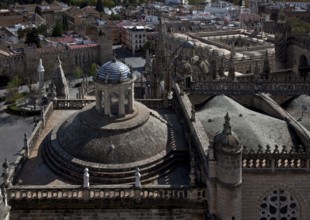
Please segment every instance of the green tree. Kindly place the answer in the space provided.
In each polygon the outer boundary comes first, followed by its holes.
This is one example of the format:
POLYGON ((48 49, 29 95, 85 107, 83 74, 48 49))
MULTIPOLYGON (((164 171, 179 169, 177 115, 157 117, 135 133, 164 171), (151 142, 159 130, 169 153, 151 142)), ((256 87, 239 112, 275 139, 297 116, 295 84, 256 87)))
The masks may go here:
POLYGON ((80 66, 77 66, 74 70, 74 76, 77 78, 81 78, 83 74, 83 72, 80 66))
POLYGON ((90 76, 94 76, 96 74, 97 68, 97 64, 96 63, 92 63, 91 68, 90 66, 89 74, 90 76))
POLYGON ((38 26, 37 30, 38 28, 38 33, 45 36, 47 35, 47 25, 45 24, 43 24, 39 26, 38 26))
POLYGON ((146 42, 143 46, 143 48, 142 48, 145 53, 148 49, 151 53, 154 53, 155 46, 154 42, 150 41, 146 41, 146 42))
POLYGON ((24 30, 20 28, 19 28, 17 32, 18 38, 20 40, 24 38, 25 36, 25 30, 24 30))
POLYGON ((52 36, 55 37, 61 37, 63 33, 63 25, 61 21, 59 20, 57 20, 52 32, 52 36))
POLYGON ((39 35, 38 37, 38 30, 35 28, 31 28, 33 29, 28 29, 27 32, 25 43, 29 45, 29 46, 32 45, 36 45, 37 48, 40 48, 41 47, 39 35))
POLYGON ((22 96, 23 95, 18 92, 18 87, 21 86, 22 82, 22 80, 19 75, 14 75, 10 81, 8 83, 7 87, 6 87, 8 95, 7 96, 7 100, 8 102, 15 103, 17 99, 21 98, 22 96))
POLYGON ((204 0, 190 0, 187 2, 191 5, 197 5, 201 3, 204 3, 204 0))
POLYGON ((103 5, 104 3, 104 6, 108 7, 110 9, 114 7, 115 7, 115 2, 112 0, 104 0, 103 5))
POLYGON ((97 0, 96 6, 96 10, 99 12, 103 12, 103 5, 102 0, 97 0))
POLYGON ((69 27, 68 26, 68 21, 67 16, 64 15, 62 21, 63 25, 62 23, 63 27, 63 29, 64 31, 68 31, 69 27))

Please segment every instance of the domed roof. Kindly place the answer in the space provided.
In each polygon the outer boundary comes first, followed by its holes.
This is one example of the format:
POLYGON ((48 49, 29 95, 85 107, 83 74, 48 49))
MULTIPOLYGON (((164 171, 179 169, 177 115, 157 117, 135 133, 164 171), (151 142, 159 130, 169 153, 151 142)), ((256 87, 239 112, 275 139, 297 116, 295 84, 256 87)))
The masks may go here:
POLYGON ((193 41, 187 40, 186 41, 182 43, 182 47, 185 48, 194 48, 194 43, 192 42, 193 41))
POLYGON ((231 131, 231 127, 229 122, 230 120, 228 113, 227 113, 225 117, 224 129, 220 132, 214 137, 215 147, 220 151, 224 151, 230 153, 236 153, 236 152, 241 150, 241 146, 239 137, 233 132, 231 131))
POLYGON ((94 103, 89 105, 81 112, 72 116, 61 126, 57 132, 57 136, 58 142, 62 149, 74 157, 85 161, 103 164, 123 164, 135 162, 150 158, 165 150, 168 142, 167 135, 168 129, 167 125, 156 118, 150 115, 149 110, 145 106, 140 103, 136 102, 135 105, 139 110, 139 114, 130 119, 116 122, 112 120, 110 123, 106 117, 95 110, 94 103))
POLYGON ((119 61, 116 61, 115 59, 113 60, 108 62, 102 65, 98 71, 97 75, 97 79, 101 80, 107 83, 114 83, 123 82, 128 80, 131 79, 131 73, 129 67, 125 64, 119 61))

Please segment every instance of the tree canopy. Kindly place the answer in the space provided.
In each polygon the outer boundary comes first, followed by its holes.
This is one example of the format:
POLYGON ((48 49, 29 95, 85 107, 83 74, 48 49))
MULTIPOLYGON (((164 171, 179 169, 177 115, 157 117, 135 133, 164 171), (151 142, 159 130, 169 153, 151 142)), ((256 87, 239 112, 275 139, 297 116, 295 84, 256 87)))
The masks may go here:
POLYGON ((52 36, 55 37, 61 37, 63 33, 63 25, 61 21, 59 20, 57 20, 52 32, 52 36))
POLYGON ((39 48, 40 46, 41 48, 40 39, 38 35, 39 34, 37 28, 33 28, 31 29, 26 29, 29 31, 27 31, 25 43, 29 45, 29 46, 34 45, 39 48))
POLYGON ((102 0, 97 0, 96 6, 96 10, 99 12, 103 12, 103 5, 102 0))

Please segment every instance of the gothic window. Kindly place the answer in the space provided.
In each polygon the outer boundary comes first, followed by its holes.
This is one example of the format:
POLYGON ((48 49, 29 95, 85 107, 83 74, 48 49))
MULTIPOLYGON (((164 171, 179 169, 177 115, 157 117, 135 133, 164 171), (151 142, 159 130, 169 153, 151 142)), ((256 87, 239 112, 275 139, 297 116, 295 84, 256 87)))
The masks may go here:
POLYGON ((300 207, 295 197, 288 192, 283 189, 279 188, 278 189, 274 189, 271 193, 264 198, 259 208, 259 220, 296 220, 300 219, 300 207))

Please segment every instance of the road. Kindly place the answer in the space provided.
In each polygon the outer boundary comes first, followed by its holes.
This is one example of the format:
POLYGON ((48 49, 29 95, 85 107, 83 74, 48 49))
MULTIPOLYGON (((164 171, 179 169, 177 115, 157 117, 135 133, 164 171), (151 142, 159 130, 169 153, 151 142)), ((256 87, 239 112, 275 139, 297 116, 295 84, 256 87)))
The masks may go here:
POLYGON ((33 127, 34 129, 33 117, 24 117, 7 114, 5 110, 4 102, 0 102, 0 164, 2 165, 6 157, 10 163, 13 163, 18 155, 18 153, 23 146, 24 133, 26 132, 29 136, 31 134, 33 127))

